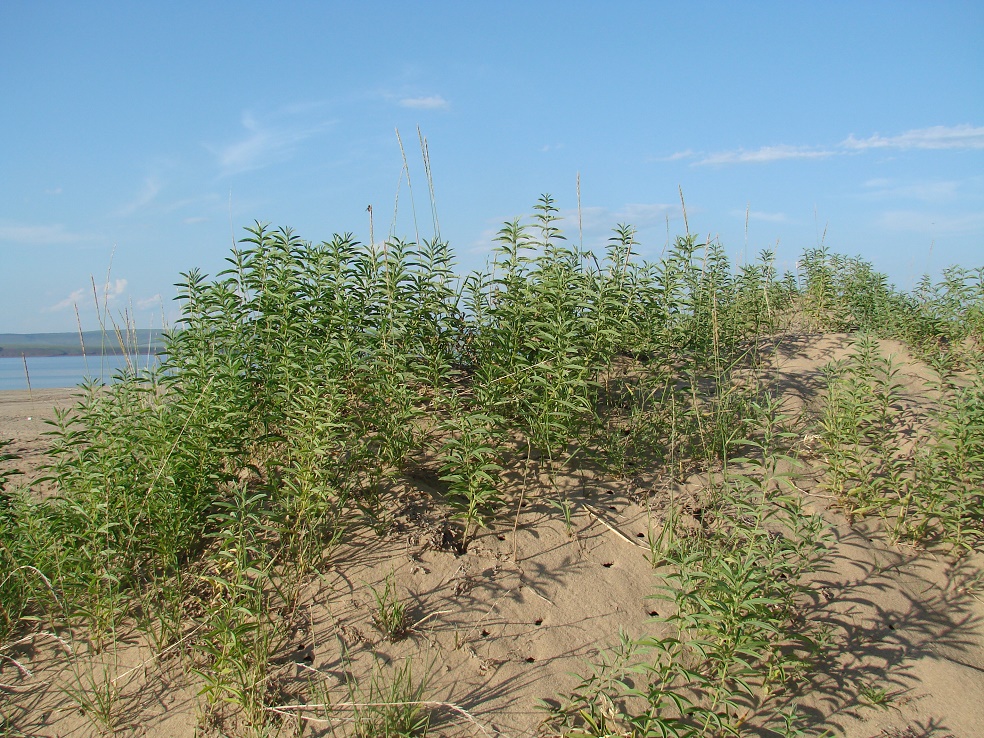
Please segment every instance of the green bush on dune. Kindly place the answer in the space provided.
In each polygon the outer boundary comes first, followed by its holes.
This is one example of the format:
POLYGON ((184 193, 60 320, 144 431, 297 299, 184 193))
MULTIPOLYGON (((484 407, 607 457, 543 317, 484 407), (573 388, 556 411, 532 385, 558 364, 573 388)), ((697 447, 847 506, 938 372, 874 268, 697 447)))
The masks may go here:
MULTIPOLYGON (((759 450, 763 465, 780 453, 756 380, 761 340, 787 330, 835 330, 901 339, 942 371, 980 370, 980 342, 984 333, 984 272, 953 269, 911 293, 898 292, 865 261, 812 248, 803 255, 801 279, 777 273, 772 252, 734 270, 720 245, 680 236, 658 262, 639 261, 634 229, 619 224, 601 256, 565 241, 554 202, 543 195, 530 221, 505 223, 487 269, 457 275, 450 246, 439 240, 366 247, 347 234, 313 245, 286 229, 253 226, 213 280, 194 270, 182 276, 180 325, 164 337, 165 361, 154 372, 126 374, 109 387, 82 386, 74 409, 57 417, 44 481, 55 493, 40 499, 0 478, 1 639, 8 640, 36 621, 81 627, 97 650, 106 647, 124 623, 137 623, 161 650, 186 638, 191 617, 201 630, 186 646, 199 652, 204 693, 212 711, 231 703, 254 728, 269 719, 269 693, 258 687, 291 626, 288 614, 295 611, 303 583, 323 566, 348 527, 366 525, 385 531, 389 499, 406 468, 421 458, 438 459, 440 487, 462 524, 452 531, 462 552, 482 526, 495 525, 512 496, 498 475, 503 466, 539 466, 552 474, 589 463, 618 476, 635 464, 659 465, 677 476, 759 450)), ((775 688, 803 649, 793 629, 799 584, 822 546, 817 525, 779 484, 773 467, 759 473, 726 477, 714 493, 715 515, 742 523, 668 548, 662 556, 681 640, 626 644, 626 652, 648 651, 648 674, 660 678, 647 712, 604 715, 598 689, 615 689, 612 675, 587 682, 557 723, 573 733, 615 729, 634 735, 692 735, 698 728, 726 731, 740 713, 738 693, 775 688), (789 568, 788 578, 761 602, 719 602, 722 572, 754 584, 765 567, 789 568), (747 633, 733 617, 732 607, 750 607, 761 627, 747 633), (666 703, 676 713, 661 724, 650 708, 666 703), (759 557, 736 559, 726 552, 745 546, 759 557), (680 687, 689 674, 703 687, 680 687)), ((926 479, 947 474, 969 454, 979 463, 981 442, 945 425, 935 457, 921 461, 906 508, 906 535, 925 535, 953 500, 926 479)), ((835 374, 826 443, 843 449, 846 386, 835 374)), ((961 513, 955 525, 963 545, 980 540, 980 516, 961 513)), ((946 389, 955 401, 980 403, 977 387, 946 389)), ((862 504, 877 510, 882 487, 872 481, 862 504)), ((861 382, 857 360, 839 370, 861 382)), ((877 455, 870 433, 854 445, 877 455)), ((857 473, 845 465, 836 479, 856 481, 857 473)), ((862 499, 855 490, 842 493, 851 505, 862 499)))

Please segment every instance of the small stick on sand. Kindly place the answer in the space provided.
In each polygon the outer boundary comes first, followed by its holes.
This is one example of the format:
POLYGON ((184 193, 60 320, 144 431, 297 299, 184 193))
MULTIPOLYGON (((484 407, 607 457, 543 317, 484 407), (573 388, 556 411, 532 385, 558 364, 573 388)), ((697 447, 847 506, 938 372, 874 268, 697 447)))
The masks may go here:
POLYGON ((582 503, 589 513, 589 515, 607 528, 613 533, 631 545, 642 548, 646 548, 646 547, 633 540, 620 531, 615 528, 602 518, 600 512, 587 503, 582 503))

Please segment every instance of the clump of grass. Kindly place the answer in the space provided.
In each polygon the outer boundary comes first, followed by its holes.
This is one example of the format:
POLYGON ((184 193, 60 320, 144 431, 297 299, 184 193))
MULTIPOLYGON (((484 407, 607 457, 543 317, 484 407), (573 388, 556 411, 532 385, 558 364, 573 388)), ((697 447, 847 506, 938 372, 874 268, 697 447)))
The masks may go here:
POLYGON ((5 450, 13 441, 0 439, 0 472, 0 509, 6 510, 10 504, 10 499, 6 491, 7 486, 10 478, 21 473, 20 471, 7 465, 9 462, 17 460, 18 456, 5 450))
POLYGON ((411 625, 407 608, 405 603, 399 599, 395 582, 393 576, 389 575, 384 581, 382 590, 372 589, 376 605, 373 615, 373 620, 376 626, 385 637, 391 641, 397 641, 407 637, 411 625))
POLYGON ((73 667, 72 684, 63 688, 64 692, 96 729, 103 733, 113 734, 123 729, 124 714, 121 699, 121 691, 117 683, 117 670, 106 664, 99 665, 94 668, 76 663, 73 667))
POLYGON ((427 735, 430 727, 431 710, 425 699, 428 680, 426 674, 421 680, 414 676, 413 659, 407 659, 401 664, 385 672, 375 669, 370 677, 368 690, 353 691, 351 700, 355 714, 354 731, 357 738, 376 738, 383 736, 394 738, 414 738, 427 735), (360 699, 360 695, 364 695, 365 699, 360 699))

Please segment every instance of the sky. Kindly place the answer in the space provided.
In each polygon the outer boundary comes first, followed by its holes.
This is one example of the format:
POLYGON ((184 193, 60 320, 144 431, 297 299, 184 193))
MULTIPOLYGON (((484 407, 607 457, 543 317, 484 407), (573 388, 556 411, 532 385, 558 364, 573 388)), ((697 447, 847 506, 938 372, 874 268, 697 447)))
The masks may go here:
POLYGON ((287 227, 314 243, 347 231, 366 244, 372 205, 375 237, 432 238, 434 227, 418 135, 426 136, 441 236, 452 245, 460 273, 484 267, 501 224, 529 214, 541 193, 554 196, 568 240, 600 252, 617 223, 637 227, 640 258, 655 259, 685 230, 720 242, 737 264, 772 248, 780 270, 793 270, 803 250, 819 245, 870 261, 903 290, 948 265, 984 266, 984 2, 512 2, 242 2, 94 3, 3 0, 0 14, 0 334, 99 329, 96 301, 141 328, 173 324, 179 312, 174 284, 193 267, 215 276, 245 227, 257 221, 287 227))

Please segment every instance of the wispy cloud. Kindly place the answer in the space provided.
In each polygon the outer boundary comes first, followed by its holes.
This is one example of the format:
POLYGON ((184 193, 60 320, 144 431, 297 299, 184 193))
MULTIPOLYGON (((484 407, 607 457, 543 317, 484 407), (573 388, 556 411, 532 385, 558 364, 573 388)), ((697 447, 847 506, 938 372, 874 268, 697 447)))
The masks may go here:
POLYGON ((63 190, 59 185, 58 187, 47 189, 44 190, 44 194, 54 196, 62 194, 63 190))
POLYGON ((624 205, 613 213, 614 218, 619 222, 624 222, 640 228, 665 221, 667 216, 675 217, 681 214, 681 206, 676 204, 654 203, 633 203, 624 205))
POLYGON ((92 292, 84 288, 80 288, 72 292, 68 297, 57 303, 44 309, 44 312, 58 312, 77 304, 85 298, 87 294, 91 296, 92 292))
POLYGON ((579 214, 577 209, 565 209, 560 214, 563 220, 562 226, 570 237, 570 233, 576 233, 580 216, 582 231, 595 237, 609 232, 618 224, 628 224, 640 230, 655 225, 665 223, 667 217, 674 219, 681 216, 681 206, 677 204, 653 203, 629 203, 616 208, 597 206, 583 206, 579 214))
POLYGON ((984 127, 975 127, 968 124, 954 126, 936 126, 920 129, 914 129, 895 136, 884 137, 878 134, 862 139, 857 138, 852 134, 840 144, 845 149, 860 150, 888 148, 899 149, 928 149, 932 150, 949 149, 984 149, 984 127))
POLYGON ((560 215, 563 219, 563 228, 576 232, 580 217, 581 228, 586 231, 606 229, 614 225, 614 216, 609 208, 598 206, 583 206, 579 212, 576 208, 562 210, 560 215))
POLYGON ((149 177, 144 180, 141 186, 140 190, 134 198, 116 211, 117 215, 123 217, 129 216, 151 204, 155 199, 162 189, 162 184, 155 178, 149 177))
POLYGON ((881 213, 876 220, 876 225, 881 229, 888 231, 903 231, 909 233, 916 232, 925 234, 930 236, 980 234, 984 231, 984 213, 977 212, 952 215, 920 211, 904 210, 892 210, 881 213))
POLYGON ((242 126, 246 130, 247 135, 217 151, 220 166, 226 174, 251 169, 258 166, 260 161, 275 150, 282 148, 291 142, 284 140, 284 136, 278 136, 275 132, 263 129, 251 115, 247 113, 242 116, 242 126))
POLYGON ((292 112, 286 115, 287 120, 275 122, 260 122, 248 111, 242 115, 241 124, 245 134, 231 143, 217 147, 208 147, 216 157, 221 175, 226 176, 264 167, 276 161, 288 158, 293 154, 298 144, 326 130, 333 122, 323 121, 314 122, 297 120, 298 115, 292 112))
POLYGON ((788 160, 808 160, 862 153, 869 150, 882 149, 909 150, 917 149, 930 150, 975 150, 984 149, 984 128, 965 124, 954 126, 936 126, 920 129, 914 129, 895 136, 884 136, 876 134, 866 138, 857 138, 852 134, 838 144, 830 146, 780 144, 762 147, 752 150, 740 149, 704 154, 688 150, 675 153, 659 161, 671 161, 692 158, 698 158, 691 166, 713 165, 760 164, 788 160))
POLYGON ((692 158, 699 155, 691 149, 686 149, 686 150, 674 153, 668 156, 655 158, 654 161, 665 161, 663 162, 675 161, 692 158))
POLYGON ((740 210, 736 209, 729 212, 732 216, 739 217, 743 219, 747 217, 749 221, 757 221, 773 223, 790 223, 791 219, 784 213, 774 213, 761 211, 747 210, 740 210))
MULTIPOLYGON (((561 210, 559 214, 561 220, 558 224, 566 236, 569 243, 577 243, 579 219, 586 245, 590 241, 600 244, 602 249, 616 226, 622 223, 632 226, 640 231, 664 224, 668 218, 673 221, 682 218, 681 205, 676 203, 629 203, 616 208, 601 206, 583 206, 580 211, 575 208, 561 210)), ((470 254, 481 254, 490 252, 496 244, 494 240, 499 232, 499 227, 485 229, 466 251, 470 254)), ((527 234, 535 237, 537 232, 534 226, 527 234)), ((511 219, 503 218, 503 222, 511 219)))
POLYGON ((450 104, 442 95, 432 95, 428 96, 406 97, 399 100, 399 105, 407 108, 425 110, 444 110, 450 108, 450 104))
POLYGON ((498 234, 498 228, 486 228, 481 233, 467 248, 466 252, 471 255, 488 254, 493 248, 495 244, 494 240, 498 234))
POLYGON ((697 162, 696 165, 712 165, 754 163, 766 163, 785 160, 827 158, 837 153, 833 150, 804 146, 781 145, 767 146, 751 151, 741 149, 711 154, 697 162))
POLYGON ((64 299, 44 309, 44 312, 59 312, 80 304, 87 300, 95 300, 97 295, 100 301, 105 300, 109 305, 117 301, 125 292, 128 283, 126 279, 115 279, 97 288, 95 296, 91 287, 80 288, 72 292, 64 299))
POLYGON ((861 196, 867 199, 906 199, 927 202, 939 202, 952 200, 958 193, 961 182, 951 181, 900 182, 888 179, 880 178, 866 181, 864 185, 865 191, 861 196))
POLYGON ((161 295, 158 293, 149 298, 138 300, 136 302, 136 307, 141 310, 145 310, 153 308, 157 308, 162 306, 163 302, 161 295))
POLYGON ((9 243, 27 246, 52 245, 82 242, 92 240, 92 236, 71 231, 61 224, 43 225, 29 225, 6 222, 0 222, 0 243, 9 243))

